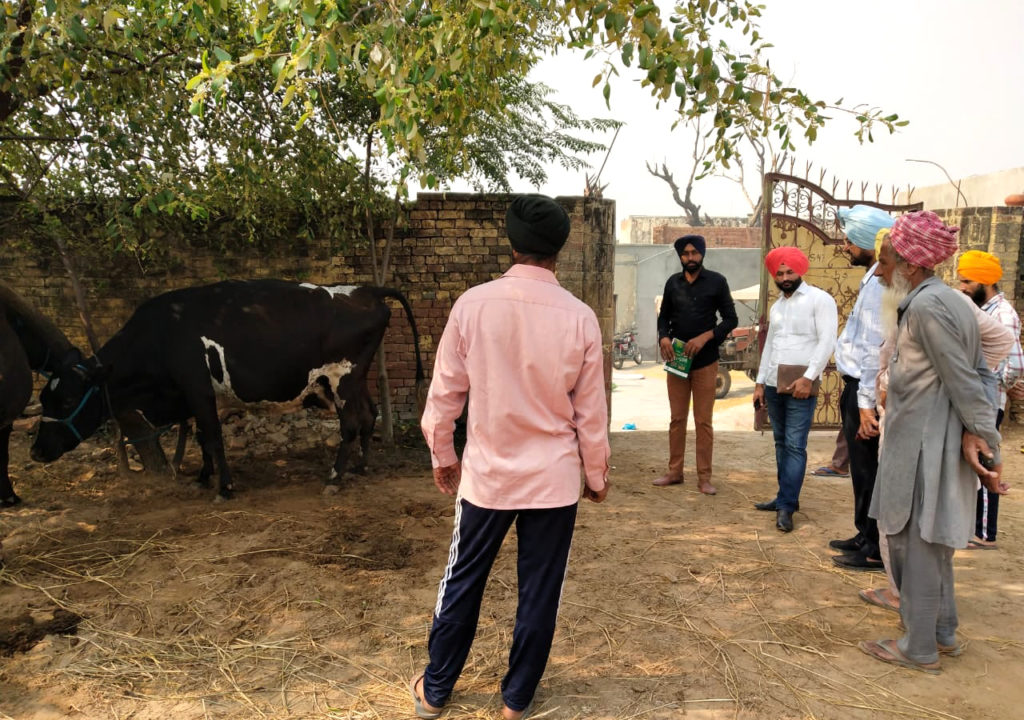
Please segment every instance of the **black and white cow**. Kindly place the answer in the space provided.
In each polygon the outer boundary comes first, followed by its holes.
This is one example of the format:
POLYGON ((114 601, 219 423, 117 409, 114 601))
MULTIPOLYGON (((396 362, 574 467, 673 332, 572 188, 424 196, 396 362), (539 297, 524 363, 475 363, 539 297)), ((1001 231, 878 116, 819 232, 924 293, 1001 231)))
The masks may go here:
MULTIPOLYGON (((390 297, 402 303, 413 332, 418 387, 423 378, 416 327, 409 303, 399 291, 382 287, 324 286, 275 280, 230 281, 168 292, 143 303, 126 323, 92 358, 63 367, 42 391, 43 418, 32 451, 32 458, 45 462, 54 461, 94 432, 112 412, 116 417, 141 414, 154 429, 194 418, 204 461, 199 482, 206 483, 217 465, 219 498, 230 498, 233 489, 217 409, 218 401, 267 404, 283 410, 317 406, 336 409, 342 427, 353 411, 345 412, 347 404, 360 393, 366 393, 367 371, 389 323, 391 312, 383 300, 390 297)), ((341 476, 348 454, 348 442, 341 442, 330 478, 341 476)))
POLYGON ((63 362, 80 359, 80 355, 67 338, 51 321, 40 313, 5 283, 0 282, 0 507, 10 507, 21 502, 14 490, 9 478, 9 441, 12 431, 12 425, 26 407, 32 392, 32 370, 43 373, 53 372, 63 362))

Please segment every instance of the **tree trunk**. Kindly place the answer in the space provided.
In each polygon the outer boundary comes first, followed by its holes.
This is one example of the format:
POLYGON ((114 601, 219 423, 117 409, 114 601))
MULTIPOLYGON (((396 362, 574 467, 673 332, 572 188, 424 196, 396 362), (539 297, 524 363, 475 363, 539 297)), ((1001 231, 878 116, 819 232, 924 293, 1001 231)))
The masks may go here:
MULTIPOLYGON (((98 352, 100 345, 94 330, 83 289, 67 248, 57 229, 51 235, 57 247, 70 280, 86 335, 94 355, 98 352)), ((148 472, 166 473, 168 468, 167 461, 157 438, 150 438, 136 445, 144 466, 148 472)), ((113 414, 108 390, 105 384, 102 388, 105 402, 111 410, 111 419, 114 424, 116 437, 115 448, 120 473, 124 475, 128 473, 129 469, 123 431, 120 424, 113 414)))

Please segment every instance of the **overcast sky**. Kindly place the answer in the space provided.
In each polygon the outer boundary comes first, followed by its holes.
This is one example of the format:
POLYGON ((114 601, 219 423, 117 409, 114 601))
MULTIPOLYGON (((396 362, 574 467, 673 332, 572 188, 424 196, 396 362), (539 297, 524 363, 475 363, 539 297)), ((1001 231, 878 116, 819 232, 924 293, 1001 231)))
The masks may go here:
MULTIPOLYGON (((844 97, 846 105, 866 103, 900 115, 911 123, 893 136, 880 129, 873 144, 859 145, 853 134, 855 122, 837 113, 810 148, 798 147, 797 167, 802 175, 806 160, 825 167, 839 179, 920 187, 945 183, 943 172, 934 166, 906 162, 907 158, 927 159, 941 164, 955 178, 1024 166, 1024 3, 1019 0, 828 0, 770 0, 761 21, 762 35, 776 46, 768 51, 772 68, 783 81, 829 103, 844 97)), ((685 129, 670 130, 674 114, 667 105, 657 110, 648 93, 623 75, 613 87, 611 112, 606 109, 599 88, 590 87, 600 64, 584 65, 580 55, 564 55, 545 62, 535 77, 556 88, 561 101, 572 105, 581 116, 612 116, 626 123, 614 145, 600 181, 608 184, 604 197, 616 199, 619 221, 630 215, 680 215, 667 185, 647 173, 644 163, 667 161, 679 181, 687 175, 693 136, 685 129)), ((750 209, 738 187, 727 180, 711 178, 695 186, 694 198, 706 213, 717 216, 745 215, 750 209)), ((580 195, 584 187, 584 175, 553 169, 548 183, 539 190, 551 195, 580 195)), ((522 182, 514 190, 537 191, 522 182)), ((596 168, 604 159, 589 158, 596 168)), ((1007 192, 1024 192, 1024 188, 1007 188, 1007 192)))

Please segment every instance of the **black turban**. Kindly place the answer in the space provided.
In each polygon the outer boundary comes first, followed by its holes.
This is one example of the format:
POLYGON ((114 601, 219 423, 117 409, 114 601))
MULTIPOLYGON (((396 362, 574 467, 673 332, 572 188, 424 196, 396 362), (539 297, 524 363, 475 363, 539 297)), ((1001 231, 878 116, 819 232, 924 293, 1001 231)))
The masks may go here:
POLYGON ((506 214, 506 222, 507 234, 513 249, 521 253, 543 256, 553 256, 561 250, 567 240, 570 229, 570 220, 564 209, 549 197, 537 194, 516 196, 506 214))
POLYGON ((706 242, 704 237, 700 235, 692 234, 679 237, 674 243, 674 247, 677 255, 682 255, 686 245, 692 245, 701 254, 702 258, 706 255, 706 242))

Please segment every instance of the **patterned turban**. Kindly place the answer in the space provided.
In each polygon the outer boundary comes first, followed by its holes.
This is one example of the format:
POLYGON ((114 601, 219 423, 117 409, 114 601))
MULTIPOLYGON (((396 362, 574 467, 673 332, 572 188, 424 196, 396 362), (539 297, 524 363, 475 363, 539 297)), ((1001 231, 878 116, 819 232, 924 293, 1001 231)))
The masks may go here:
POLYGON ((889 228, 893 225, 893 218, 883 210, 874 207, 863 205, 856 205, 851 208, 838 208, 838 215, 841 229, 851 243, 864 250, 873 250, 877 233, 882 229, 889 228))
POLYGON ((893 249, 908 263, 929 269, 950 258, 959 248, 957 235, 959 227, 947 227, 936 214, 930 211, 918 211, 903 215, 896 219, 891 230, 890 238, 893 249))
POLYGON ((765 264, 771 274, 775 275, 779 268, 779 266, 784 264, 794 271, 797 275, 802 276, 807 273, 809 266, 809 261, 806 255, 797 247, 785 246, 772 249, 765 257, 765 264))
POLYGON ((960 257, 958 265, 958 273, 968 280, 985 285, 992 285, 998 282, 1002 276, 1002 269, 1000 260, 995 256, 986 252, 972 250, 965 253, 960 257))

